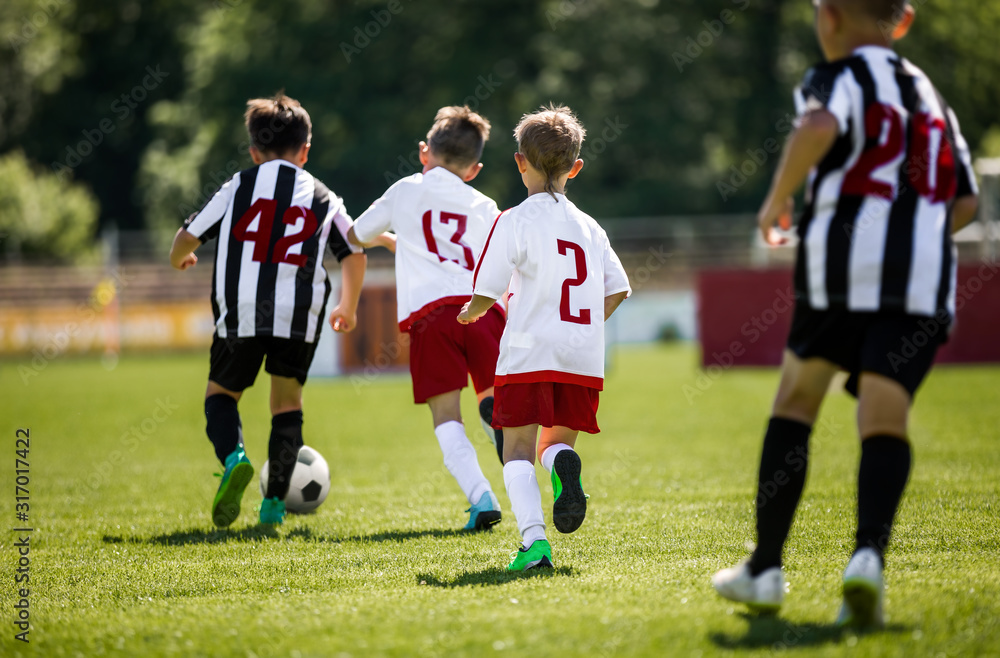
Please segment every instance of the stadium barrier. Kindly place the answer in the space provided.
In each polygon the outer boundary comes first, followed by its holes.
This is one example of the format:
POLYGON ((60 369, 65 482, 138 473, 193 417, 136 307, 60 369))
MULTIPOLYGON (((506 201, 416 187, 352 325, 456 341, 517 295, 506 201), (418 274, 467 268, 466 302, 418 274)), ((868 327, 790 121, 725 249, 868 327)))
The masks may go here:
MULTIPOLYGON (((791 269, 729 269, 701 271, 696 278, 698 334, 702 349, 701 366, 726 369, 735 366, 774 366, 780 364, 791 322, 794 298, 791 269)), ((980 260, 964 263, 958 269, 956 304, 957 318, 948 342, 938 351, 937 363, 1000 363, 1000 341, 996 329, 1000 324, 1000 261, 985 257, 980 260)), ((943 329, 940 324, 929 318, 914 335, 900 337, 899 355, 902 359, 943 329)))

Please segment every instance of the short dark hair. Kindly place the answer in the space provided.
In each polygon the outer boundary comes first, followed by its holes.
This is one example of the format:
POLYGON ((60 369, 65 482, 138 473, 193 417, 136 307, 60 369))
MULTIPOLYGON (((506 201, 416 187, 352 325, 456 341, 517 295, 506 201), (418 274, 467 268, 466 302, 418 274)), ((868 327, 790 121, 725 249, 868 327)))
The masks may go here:
POLYGON ((585 129, 568 106, 558 106, 551 104, 547 107, 542 107, 536 112, 524 115, 515 129, 514 135, 518 143, 519 151, 533 167, 546 176, 545 191, 553 195, 555 180, 570 171, 578 158, 586 133, 585 129))
POLYGON ((835 4, 856 13, 863 13, 878 21, 882 21, 896 23, 909 3, 909 0, 835 0, 835 4))
POLYGON ((485 143, 489 138, 491 126, 489 121, 466 106, 446 106, 437 111, 433 124, 426 137, 431 152, 449 165, 460 166, 467 166, 475 164, 480 160, 485 143))
POLYGON ((289 97, 282 92, 278 92, 273 98, 258 98, 248 100, 245 115, 245 123, 252 145, 261 151, 278 155, 288 154, 297 150, 303 145, 311 142, 311 120, 308 113, 297 100, 289 97))

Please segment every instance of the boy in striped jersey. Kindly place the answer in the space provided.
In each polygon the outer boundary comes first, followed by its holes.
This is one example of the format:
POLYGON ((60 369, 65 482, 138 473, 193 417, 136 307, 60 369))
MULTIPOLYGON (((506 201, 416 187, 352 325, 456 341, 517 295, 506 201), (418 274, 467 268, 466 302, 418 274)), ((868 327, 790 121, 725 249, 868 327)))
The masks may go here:
POLYGON ((245 452, 237 404, 244 390, 253 384, 263 361, 271 379, 272 427, 269 444, 269 478, 259 522, 279 525, 285 516, 284 500, 302 440, 302 390, 315 350, 331 286, 322 260, 328 246, 342 266, 341 301, 329 316, 334 331, 353 331, 366 264, 365 253, 345 240, 352 221, 339 198, 304 169, 311 144, 311 119, 300 103, 280 93, 273 98, 248 100, 245 121, 251 141, 250 154, 256 166, 233 175, 198 213, 191 216, 177 233, 170 253, 171 264, 181 271, 198 263, 194 251, 210 238, 219 237, 214 266, 212 305, 216 323, 205 403, 206 431, 225 470, 211 509, 216 526, 229 526, 239 515, 241 497, 254 472, 245 452))
POLYGON ((955 251, 950 235, 973 220, 977 203, 969 152, 954 115, 924 73, 890 49, 894 40, 903 37, 913 21, 915 11, 902 0, 816 0, 816 33, 827 62, 810 70, 796 96, 800 122, 789 140, 758 219, 766 241, 776 243, 775 223, 790 226, 791 196, 806 181, 806 206, 798 225, 799 242, 795 275, 796 305, 778 389, 761 456, 756 503, 758 543, 750 559, 714 575, 713 584, 722 596, 760 610, 778 610, 785 590, 781 556, 806 479, 809 435, 832 377, 840 368, 850 372, 847 389, 858 398, 858 428, 861 441, 855 550, 845 569, 840 623, 861 626, 882 626, 884 552, 912 462, 907 430, 909 407, 953 321, 955 294, 955 251), (900 357, 902 343, 918 344, 917 352, 900 357))

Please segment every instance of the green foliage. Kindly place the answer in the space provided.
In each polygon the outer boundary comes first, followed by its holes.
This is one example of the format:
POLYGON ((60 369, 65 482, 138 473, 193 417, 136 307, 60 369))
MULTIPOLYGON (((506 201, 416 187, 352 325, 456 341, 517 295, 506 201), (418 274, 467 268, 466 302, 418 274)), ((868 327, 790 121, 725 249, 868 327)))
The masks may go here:
POLYGON ((0 157, 0 238, 3 244, 0 254, 51 259, 67 262, 79 262, 94 255, 93 236, 97 221, 99 205, 87 187, 52 173, 33 169, 21 151, 15 151, 0 157))
MULTIPOLYGON (((698 382, 695 349, 678 345, 617 351, 601 400, 601 435, 580 437, 584 487, 591 496, 586 523, 571 536, 549 531, 557 570, 524 578, 501 571, 518 540, 496 453, 478 430, 474 395, 465 392, 463 412, 485 474, 495 487, 506 517, 492 533, 460 534, 466 501, 442 464, 426 407, 413 405, 408 377, 382 375, 358 391, 349 379, 310 379, 305 388, 305 441, 323 453, 332 468, 332 493, 315 515, 289 518, 276 533, 256 528, 253 507, 261 499, 254 481, 244 496, 242 515, 228 532, 213 528, 209 513, 218 466, 204 432, 205 354, 151 358, 125 355, 112 372, 93 359, 55 359, 24 382, 20 368, 38 368, 28 359, 7 364, 0 373, 10 447, 15 427, 30 427, 31 645, 14 642, 11 616, 0 638, 0 655, 229 656, 481 656, 488 655, 643 656, 966 656, 995 654, 1000 642, 1000 527, 995 523, 1000 453, 996 449, 1000 410, 995 401, 1000 374, 997 367, 951 367, 934 369, 917 399, 911 425, 916 462, 888 552, 888 631, 856 635, 834 629, 840 575, 852 548, 858 448, 852 400, 836 393, 823 406, 823 430, 813 438, 809 479, 786 552, 790 589, 782 615, 774 619, 745 617, 741 606, 718 599, 708 583, 711 573, 742 558, 753 535, 752 496, 763 428, 778 377, 776 370, 733 370, 719 377, 690 405, 681 390, 698 382)), ((264 464, 269 423, 267 378, 261 377, 239 402, 248 454, 258 470, 264 464)), ((0 560, 9 579, 0 590, 0 609, 15 611, 14 457, 12 448, 0 476, 7 497, 7 527, 0 535, 0 560)), ((551 489, 539 466, 543 505, 551 510, 551 489)))

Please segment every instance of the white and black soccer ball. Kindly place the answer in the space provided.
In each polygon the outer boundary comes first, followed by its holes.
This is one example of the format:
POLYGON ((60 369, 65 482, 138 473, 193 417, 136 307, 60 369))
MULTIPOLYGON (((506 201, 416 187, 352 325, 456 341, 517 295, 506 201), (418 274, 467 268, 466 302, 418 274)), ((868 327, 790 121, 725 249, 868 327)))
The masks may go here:
MULTIPOLYGON (((329 493, 331 481, 327 462, 319 452, 308 446, 302 446, 299 450, 297 460, 292 473, 290 487, 284 500, 287 512, 302 514, 314 511, 325 499, 329 493)), ((265 462, 260 474, 260 489, 262 497, 266 495, 270 462, 265 462)))

